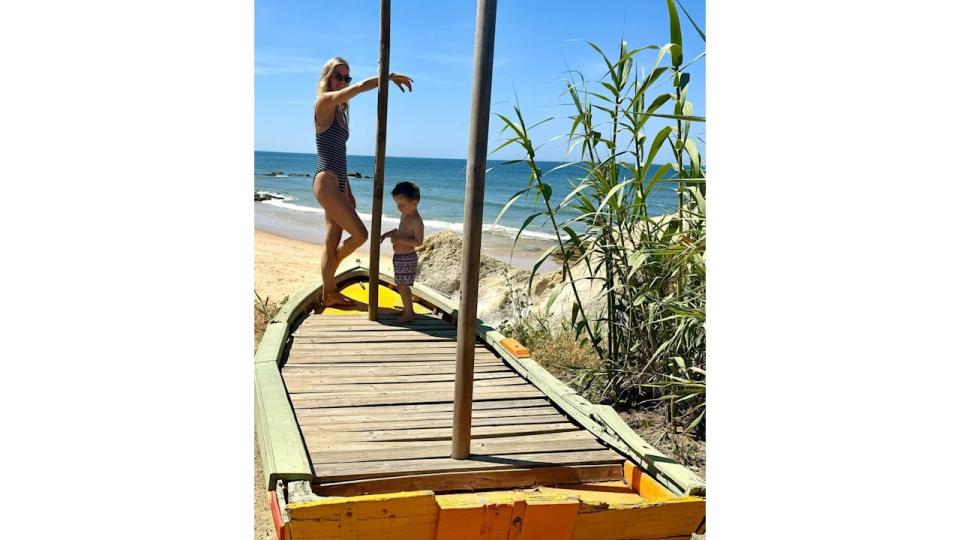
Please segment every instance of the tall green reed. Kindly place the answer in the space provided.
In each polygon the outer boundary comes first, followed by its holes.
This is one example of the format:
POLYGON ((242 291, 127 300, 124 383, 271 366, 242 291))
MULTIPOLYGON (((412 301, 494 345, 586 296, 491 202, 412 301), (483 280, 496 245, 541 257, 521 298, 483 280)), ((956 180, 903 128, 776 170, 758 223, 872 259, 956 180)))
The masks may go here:
POLYGON ((565 84, 572 110, 567 138, 571 150, 580 149, 580 162, 563 164, 546 173, 539 167, 530 131, 550 118, 528 127, 519 108, 514 106, 515 119, 498 114, 510 136, 498 149, 518 144, 526 154, 523 160, 531 170, 529 186, 509 199, 497 219, 520 198, 531 193, 543 209, 525 218, 518 235, 540 217, 558 241, 535 262, 528 286, 544 260, 559 251, 563 281, 545 305, 549 313, 561 291, 570 290, 573 302, 566 320, 583 346, 590 346, 601 360, 599 368, 581 373, 580 382, 583 388, 602 384, 600 395, 631 404, 654 400, 667 401, 671 419, 684 423, 688 430, 703 429, 706 389, 705 324, 705 211, 705 171, 691 126, 705 122, 704 117, 694 115, 694 104, 687 98, 690 76, 683 62, 682 36, 674 0, 667 0, 671 43, 631 49, 622 41, 615 57, 608 57, 595 43, 589 43, 606 64, 606 72, 599 82, 590 84, 576 71, 565 84), (579 183, 559 203, 553 199, 553 187, 544 178, 561 167, 580 167, 579 183), (652 191, 676 184, 677 212, 655 216, 649 203, 652 191), (587 311, 584 294, 598 285, 606 303, 600 312, 587 311), (641 50, 659 51, 649 72, 635 65, 634 59, 641 50), (649 141, 645 130, 651 117, 668 120, 649 141), (671 90, 656 95, 655 89, 668 78, 671 90), (654 165, 662 150, 673 159, 667 163, 654 165), (660 65, 669 54, 669 65, 660 65))

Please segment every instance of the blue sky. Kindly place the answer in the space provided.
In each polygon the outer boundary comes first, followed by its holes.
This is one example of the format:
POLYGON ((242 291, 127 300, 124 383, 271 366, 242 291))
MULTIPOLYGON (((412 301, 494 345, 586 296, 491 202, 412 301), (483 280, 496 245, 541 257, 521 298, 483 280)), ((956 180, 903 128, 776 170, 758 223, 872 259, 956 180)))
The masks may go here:
MULTIPOLYGON (((581 71, 588 81, 596 81, 606 70, 601 58, 585 41, 597 43, 608 56, 615 56, 621 35, 632 48, 669 42, 668 14, 664 0, 596 0, 590 3, 561 0, 499 0, 491 111, 511 116, 517 99, 528 126, 549 116, 556 119, 533 131, 535 143, 544 144, 537 155, 546 160, 570 160, 565 140, 549 140, 568 131, 570 110, 564 84, 567 69, 581 71)), ((255 0, 255 150, 315 153, 311 112, 320 69, 328 58, 339 55, 349 60, 354 80, 376 75, 379 55, 379 0, 335 2, 255 0)), ((466 158, 476 9, 475 1, 434 1, 392 0, 390 70, 409 74, 414 80, 414 92, 403 94, 392 84, 389 94, 387 156, 466 158)), ((373 155, 376 126, 376 91, 369 91, 351 100, 351 134, 347 152, 354 155, 373 155)), ((705 57, 690 67, 691 87, 687 94, 697 115, 705 115, 705 57)), ((705 44, 681 11, 685 63, 704 51, 705 44)), ((707 32, 703 0, 688 0, 682 3, 703 31, 707 32)), ((500 146, 502 121, 491 118, 489 150, 500 146)), ((519 147, 502 149, 489 157, 496 160, 520 157, 519 147)), ((642 51, 636 60, 649 70, 657 51, 642 51)), ((653 96, 671 89, 666 76, 653 96)), ((705 125, 700 123, 693 132, 705 140, 705 125)), ((659 123, 651 120, 646 131, 651 138, 659 123)))

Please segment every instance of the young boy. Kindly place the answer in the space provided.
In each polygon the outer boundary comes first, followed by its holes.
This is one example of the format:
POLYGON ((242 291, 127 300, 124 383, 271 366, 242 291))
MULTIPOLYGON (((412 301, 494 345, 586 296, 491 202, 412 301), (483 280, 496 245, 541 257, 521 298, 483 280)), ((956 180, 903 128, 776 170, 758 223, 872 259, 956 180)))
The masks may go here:
POLYGON ((401 219, 398 228, 383 234, 380 239, 381 242, 388 237, 392 240, 394 253, 393 260, 396 284, 403 302, 403 313, 396 321, 403 323, 412 321, 415 315, 412 304, 412 293, 410 287, 414 282, 417 267, 418 257, 415 248, 421 245, 423 241, 424 227, 422 219, 417 209, 420 199, 420 189, 415 183, 403 181, 397 184, 391 193, 401 215, 401 219))

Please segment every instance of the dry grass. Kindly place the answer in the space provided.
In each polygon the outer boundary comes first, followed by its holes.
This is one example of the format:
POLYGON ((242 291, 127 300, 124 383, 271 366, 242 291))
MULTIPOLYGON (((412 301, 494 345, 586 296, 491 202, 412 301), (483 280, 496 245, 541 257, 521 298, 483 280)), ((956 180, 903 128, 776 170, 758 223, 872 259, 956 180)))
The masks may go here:
POLYGON ((269 298, 262 298, 255 290, 255 303, 254 307, 255 311, 254 344, 255 350, 258 345, 265 331, 266 327, 269 323, 277 314, 290 297, 286 296, 278 302, 273 302, 269 298))
POLYGON ((564 332, 548 340, 544 340, 534 345, 535 349, 533 356, 536 361, 546 368, 560 372, 570 372, 575 373, 585 369, 600 369, 599 359, 592 350, 579 344, 572 333, 564 332))
MULTIPOLYGON (((561 381, 569 385, 591 402, 602 403, 603 388, 607 381, 600 360, 589 345, 581 345, 570 330, 552 331, 542 321, 532 317, 522 322, 505 325, 499 330, 505 335, 515 338, 529 349, 531 357, 561 381)), ((658 449, 704 478, 706 473, 705 442, 682 432, 681 428, 667 420, 666 407, 659 403, 644 408, 626 407, 621 403, 612 403, 618 413, 630 427, 658 449)))
POLYGON ((598 385, 596 380, 591 384, 585 384, 585 374, 598 374, 602 378, 600 359, 596 355, 592 348, 586 345, 582 345, 572 332, 565 331, 551 337, 542 337, 526 345, 530 350, 531 357, 552 374, 560 380, 570 385, 591 401, 597 401, 600 396, 598 390, 602 385, 598 385))
POLYGON ((601 397, 594 387, 601 388, 602 384, 598 385, 599 380, 595 380, 590 384, 585 384, 586 374, 602 379, 601 361, 593 349, 576 338, 573 332, 568 330, 551 330, 546 321, 534 315, 517 323, 509 323, 500 328, 501 333, 517 340, 529 349, 531 357, 558 379, 572 387, 591 401, 596 401, 601 397))
POLYGON ((624 421, 647 441, 664 453, 676 460, 706 480, 706 443, 686 433, 680 428, 667 421, 666 406, 662 405, 653 409, 633 409, 617 411, 624 421))

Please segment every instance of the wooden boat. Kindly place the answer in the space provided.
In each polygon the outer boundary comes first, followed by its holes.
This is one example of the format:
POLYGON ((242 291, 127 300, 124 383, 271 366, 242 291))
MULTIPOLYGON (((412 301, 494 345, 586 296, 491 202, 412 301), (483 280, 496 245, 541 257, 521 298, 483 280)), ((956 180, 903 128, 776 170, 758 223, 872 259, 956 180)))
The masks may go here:
MULTIPOLYGON (((270 322, 255 358, 256 422, 259 448, 279 539, 401 538, 405 540, 491 538, 532 539, 680 539, 705 530, 705 486, 701 479, 645 442, 608 406, 591 404, 534 362, 522 346, 477 320, 471 454, 467 460, 450 459, 457 310, 446 296, 421 284, 413 286, 418 316, 411 324, 396 324, 398 297, 392 277, 379 273, 380 319, 370 322, 366 312, 317 308, 322 289, 320 282, 303 290, 270 322)), ((337 275, 337 289, 362 303, 368 299, 369 269, 358 265, 337 275)))

